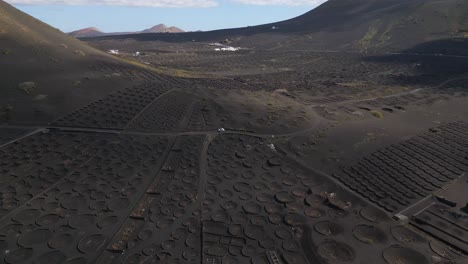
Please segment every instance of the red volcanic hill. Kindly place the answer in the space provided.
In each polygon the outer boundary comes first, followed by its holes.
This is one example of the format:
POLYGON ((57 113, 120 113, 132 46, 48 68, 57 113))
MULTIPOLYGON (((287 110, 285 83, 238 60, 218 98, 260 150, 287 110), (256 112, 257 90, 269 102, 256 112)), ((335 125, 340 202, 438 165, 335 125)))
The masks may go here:
POLYGON ((177 27, 171 26, 173 27, 168 27, 166 30, 166 32, 171 33, 182 33, 185 31, 177 27))
POLYGON ((79 38, 95 37, 106 36, 127 35, 131 34, 154 33, 180 33, 185 32, 181 29, 173 26, 169 27, 164 24, 158 24, 158 25, 151 27, 151 28, 140 31, 134 32, 119 32, 105 33, 94 27, 87 28, 75 31, 69 33, 69 35, 79 38))
POLYGON ((164 24, 161 24, 154 26, 148 29, 146 29, 140 32, 143 33, 160 33, 165 32, 165 31, 167 28, 168 27, 164 24))
POLYGON ((105 33, 94 27, 88 27, 90 28, 86 28, 74 31, 69 33, 69 35, 76 37, 94 37, 101 36, 105 35, 105 33))
POLYGON ((169 27, 168 27, 164 24, 160 24, 150 28, 142 31, 139 33, 180 33, 185 32, 181 29, 173 26, 169 27))

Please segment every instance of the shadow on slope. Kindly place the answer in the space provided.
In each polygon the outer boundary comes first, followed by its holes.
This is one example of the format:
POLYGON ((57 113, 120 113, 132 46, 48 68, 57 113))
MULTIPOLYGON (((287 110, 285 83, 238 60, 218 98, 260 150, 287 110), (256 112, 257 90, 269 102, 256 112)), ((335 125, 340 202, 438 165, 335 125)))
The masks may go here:
POLYGON ((466 48, 468 44, 468 39, 454 38, 449 39, 430 41, 396 53, 388 53, 384 55, 376 55, 365 58, 365 60, 373 62, 389 64, 394 64, 396 70, 389 74, 390 80, 403 85, 418 85, 435 87, 440 86, 440 88, 456 87, 460 89, 467 86, 468 82, 468 51, 466 48), (398 71, 398 66, 406 66, 400 68, 411 69, 411 71, 398 71))
POLYGON ((450 39, 445 39, 432 41, 423 43, 412 48, 406 50, 405 53, 409 53, 432 54, 446 55, 459 56, 468 56, 468 38, 452 38, 450 39))

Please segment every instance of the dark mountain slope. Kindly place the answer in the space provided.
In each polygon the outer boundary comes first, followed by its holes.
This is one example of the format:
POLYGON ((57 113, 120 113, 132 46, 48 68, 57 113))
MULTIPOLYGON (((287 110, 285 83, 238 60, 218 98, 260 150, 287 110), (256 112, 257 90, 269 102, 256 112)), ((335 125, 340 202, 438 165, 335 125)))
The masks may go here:
POLYGON ((303 15, 286 21, 251 27, 204 32, 188 33, 173 35, 158 35, 150 34, 134 35, 130 37, 140 40, 157 40, 178 42, 191 41, 218 41, 228 38, 240 40, 237 45, 242 45, 272 48, 280 42, 288 43, 288 48, 313 49, 341 49, 365 51, 379 50, 390 51, 406 49, 422 43, 439 39, 459 37, 468 37, 468 2, 461 0, 331 0, 303 15))
POLYGON ((105 62, 113 63, 116 59, 106 54, 88 46, 82 42, 16 9, 7 3, 0 0, 0 123, 33 124, 44 124, 82 105, 128 84, 124 81, 116 78, 105 78, 104 74, 91 69, 92 66, 105 62))
POLYGON ((300 17, 279 23, 288 31, 297 31, 310 33, 310 39, 316 39, 334 47, 350 47, 362 50, 377 49, 388 49, 392 50, 408 48, 424 42, 445 38, 464 37, 468 31, 468 2, 461 0, 415 0, 411 1, 393 0, 335 0, 330 1, 318 8, 300 17))

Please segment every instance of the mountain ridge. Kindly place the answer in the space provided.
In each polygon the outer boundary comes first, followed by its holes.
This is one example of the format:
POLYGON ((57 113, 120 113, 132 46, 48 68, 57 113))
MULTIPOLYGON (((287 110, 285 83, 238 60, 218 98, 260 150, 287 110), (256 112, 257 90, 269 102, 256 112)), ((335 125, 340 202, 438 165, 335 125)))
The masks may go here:
POLYGON ((189 32, 168 35, 160 34, 145 34, 126 36, 138 40, 156 40, 176 42, 207 41, 211 42, 222 41, 226 39, 241 40, 231 43, 234 45, 251 47, 253 43, 264 48, 268 48, 272 45, 276 45, 278 41, 285 41, 289 47, 293 42, 295 48, 321 50, 342 50, 366 52, 380 52, 405 50, 424 43, 442 39, 461 38, 468 38, 468 2, 463 0, 416 0, 412 1, 396 0, 329 0, 316 8, 299 16, 287 20, 254 26, 199 32, 189 32), (269 38, 261 36, 268 33, 269 38))
POLYGON ((95 37, 109 36, 124 35, 138 34, 155 33, 181 33, 185 31, 177 27, 173 26, 168 27, 164 24, 159 24, 150 28, 139 31, 131 32, 111 32, 107 33, 102 31, 95 27, 90 27, 77 30, 67 33, 74 37, 80 38, 95 37))

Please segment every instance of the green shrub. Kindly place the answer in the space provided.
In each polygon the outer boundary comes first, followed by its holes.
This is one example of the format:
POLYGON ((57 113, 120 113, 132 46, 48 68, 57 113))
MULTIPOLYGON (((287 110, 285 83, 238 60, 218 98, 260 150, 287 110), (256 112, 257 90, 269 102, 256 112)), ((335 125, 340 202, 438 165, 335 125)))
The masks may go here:
POLYGON ((369 112, 374 116, 374 117, 382 119, 383 117, 384 119, 384 115, 380 112, 376 110, 373 110, 369 112))

